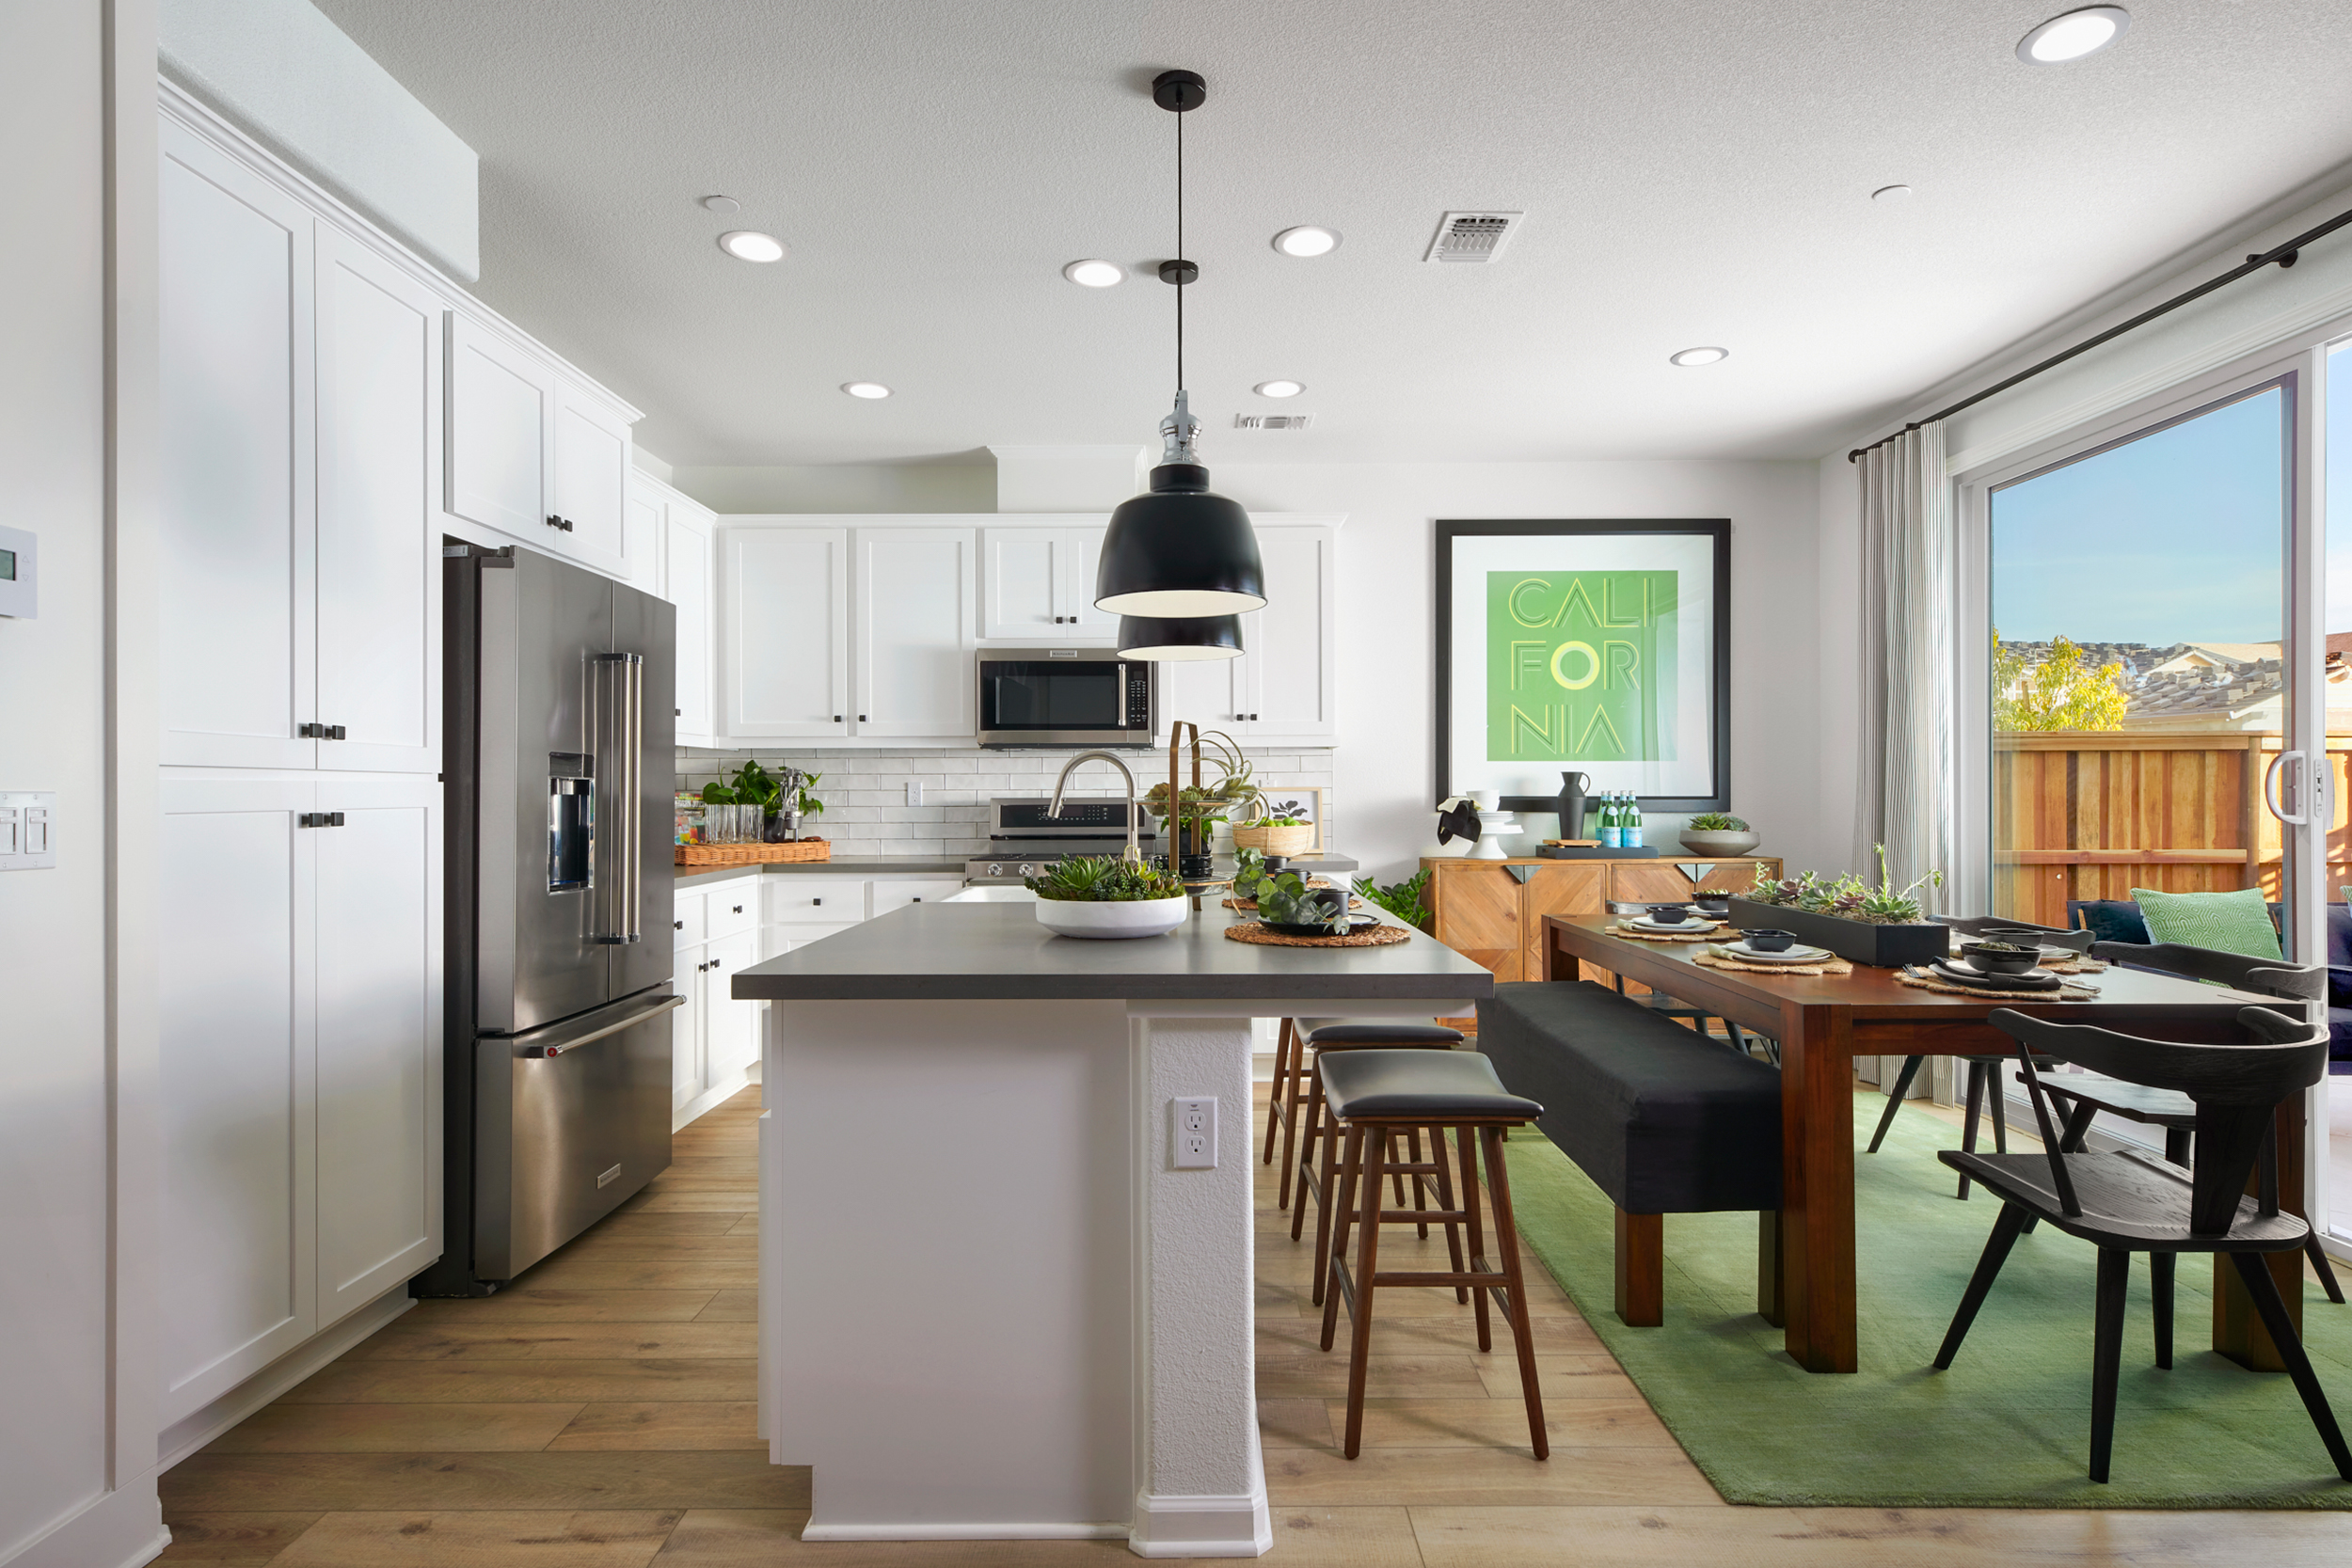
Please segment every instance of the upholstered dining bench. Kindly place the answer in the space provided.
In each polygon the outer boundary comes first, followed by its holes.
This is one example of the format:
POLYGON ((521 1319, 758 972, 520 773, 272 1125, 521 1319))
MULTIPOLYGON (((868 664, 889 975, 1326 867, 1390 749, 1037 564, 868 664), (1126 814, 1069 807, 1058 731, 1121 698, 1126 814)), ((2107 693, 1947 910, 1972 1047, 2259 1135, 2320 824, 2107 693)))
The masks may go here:
POLYGON ((1507 1088, 1546 1107, 1535 1125, 1613 1201, 1615 1215, 1615 1310, 1629 1326, 1657 1326, 1663 1323, 1663 1213, 1753 1210, 1759 1212, 1758 1310, 1770 1323, 1780 1324, 1781 1090, 1779 1070, 1667 1019, 1597 983, 1500 983, 1492 999, 1479 1002, 1477 1044, 1507 1088))

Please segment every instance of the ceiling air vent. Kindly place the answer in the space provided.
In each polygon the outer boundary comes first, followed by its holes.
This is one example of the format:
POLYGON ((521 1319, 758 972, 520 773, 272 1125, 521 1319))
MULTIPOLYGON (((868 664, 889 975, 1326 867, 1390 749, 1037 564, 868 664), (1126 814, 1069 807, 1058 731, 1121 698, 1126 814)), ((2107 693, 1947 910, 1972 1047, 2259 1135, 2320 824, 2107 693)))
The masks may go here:
POLYGON ((1445 213, 1424 260, 1430 262, 1461 263, 1483 263, 1496 261, 1524 215, 1521 212, 1471 211, 1445 213))
POLYGON ((1236 414, 1232 427, 1238 430, 1297 431, 1309 428, 1314 417, 1311 414, 1236 414))

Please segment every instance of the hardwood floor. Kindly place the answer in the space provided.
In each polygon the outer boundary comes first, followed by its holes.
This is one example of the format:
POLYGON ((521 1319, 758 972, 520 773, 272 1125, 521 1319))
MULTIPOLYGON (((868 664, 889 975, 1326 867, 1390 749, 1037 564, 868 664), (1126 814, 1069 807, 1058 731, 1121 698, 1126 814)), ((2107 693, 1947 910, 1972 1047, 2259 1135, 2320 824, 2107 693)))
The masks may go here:
MULTIPOLYGON (((310 1568, 744 1568, 800 1563, 1003 1568, 1130 1558, 1122 1543, 802 1544, 808 1472, 769 1465, 755 1431, 753 1088, 678 1134, 676 1167, 512 1291, 481 1302, 427 1302, 163 1477, 165 1514, 175 1536, 162 1561, 310 1568)), ((1553 1457, 1532 1460, 1510 1353, 1478 1354, 1468 1313, 1443 1290, 1381 1292, 1362 1459, 1341 1460, 1333 1437, 1343 1413, 1345 1354, 1321 1353, 1304 1246, 1290 1243, 1268 1167, 1260 1166, 1258 1338, 1261 1423, 1278 1561, 1317 1568, 1492 1568, 1572 1562, 1582 1568, 1731 1561, 1742 1568, 1954 1568, 1977 1564, 2338 1564, 2352 1555, 2352 1517, 2344 1514, 1772 1510, 1724 1505, 1556 1286, 1534 1268, 1530 1293, 1553 1457)), ((1383 1259, 1441 1243, 1384 1234, 1383 1259)))

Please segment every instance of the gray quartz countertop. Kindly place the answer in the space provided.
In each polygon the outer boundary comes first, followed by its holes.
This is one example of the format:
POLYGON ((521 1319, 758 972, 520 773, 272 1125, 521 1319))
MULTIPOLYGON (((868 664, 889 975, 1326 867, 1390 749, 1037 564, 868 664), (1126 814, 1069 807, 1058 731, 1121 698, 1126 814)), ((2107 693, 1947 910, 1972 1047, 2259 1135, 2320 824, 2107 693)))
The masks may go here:
POLYGON ((1201 911, 1172 934, 1131 940, 1083 940, 1056 936, 1041 926, 1029 903, 916 903, 737 973, 730 983, 738 999, 840 1000, 1294 999, 1299 1002, 1486 998, 1494 994, 1491 973, 1417 931, 1403 944, 1356 948, 1311 948, 1246 944, 1223 936, 1234 916, 1209 896, 1201 911))
POLYGON ((824 874, 864 877, 900 875, 921 875, 961 879, 965 873, 966 857, 889 856, 800 863, 755 863, 690 872, 680 867, 675 879, 675 887, 684 889, 752 875, 789 875, 824 874))

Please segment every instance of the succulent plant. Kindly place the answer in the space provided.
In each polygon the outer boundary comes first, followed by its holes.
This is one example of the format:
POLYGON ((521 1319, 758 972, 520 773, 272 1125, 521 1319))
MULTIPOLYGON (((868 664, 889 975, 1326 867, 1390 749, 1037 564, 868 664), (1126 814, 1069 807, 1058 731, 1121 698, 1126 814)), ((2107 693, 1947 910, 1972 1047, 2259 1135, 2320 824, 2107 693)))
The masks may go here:
POLYGON ((1870 887, 1850 872, 1831 880, 1809 871, 1793 878, 1773 879, 1759 868, 1756 882, 1746 896, 1758 903, 1828 914, 1872 924, 1912 924, 1922 920, 1922 907, 1917 895, 1921 887, 1941 885, 1943 873, 1933 869, 1899 890, 1892 883, 1883 845, 1876 845, 1881 875, 1879 886, 1870 887))
POLYGON ((1688 823, 1686 831, 1710 832, 1744 832, 1750 831, 1750 826, 1744 819, 1723 813, 1710 812, 1692 816, 1688 823))
POLYGON ((1056 863, 1044 875, 1024 879, 1024 885, 1043 899, 1057 901, 1141 901, 1184 896, 1186 891, 1181 879, 1166 871, 1126 862, 1118 856, 1074 857, 1056 863))

